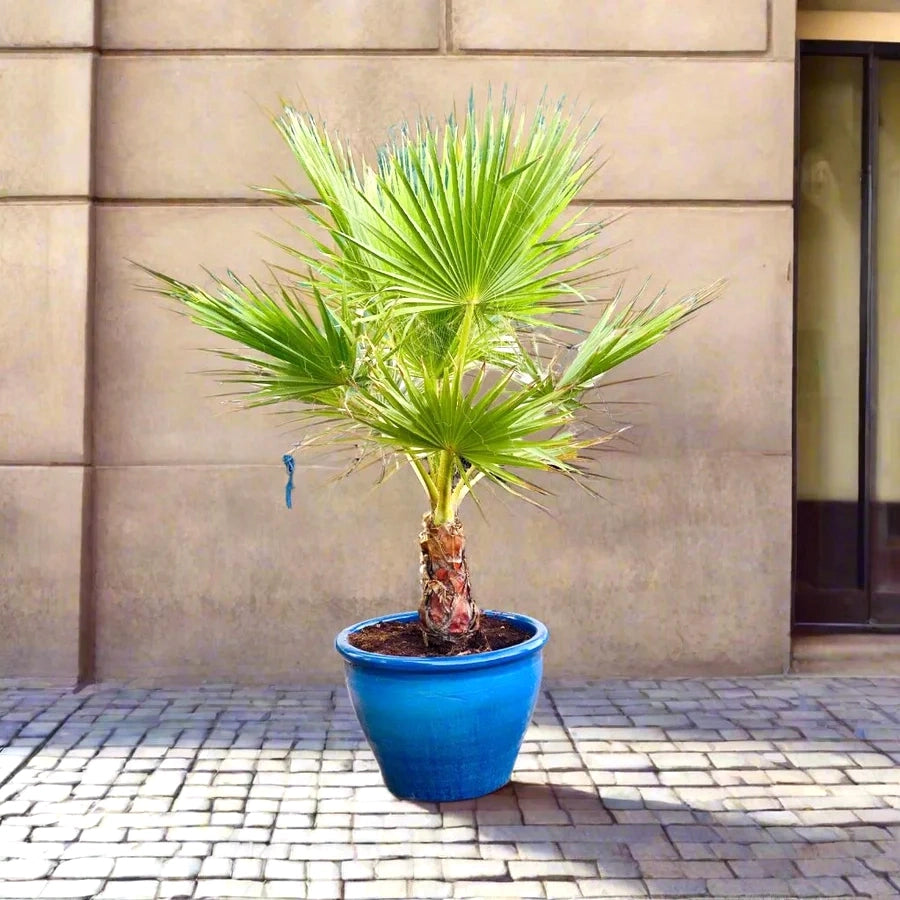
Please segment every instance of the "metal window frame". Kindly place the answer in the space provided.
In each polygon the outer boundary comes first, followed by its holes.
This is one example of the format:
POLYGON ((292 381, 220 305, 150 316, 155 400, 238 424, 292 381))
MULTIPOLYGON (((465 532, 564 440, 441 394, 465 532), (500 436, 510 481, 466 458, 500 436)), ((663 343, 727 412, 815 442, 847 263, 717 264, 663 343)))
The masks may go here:
MULTIPOLYGON (((860 254, 859 352, 858 517, 859 544, 857 561, 860 601, 866 604, 866 623, 797 621, 797 466, 796 460, 797 332, 795 323, 794 338, 792 444, 793 455, 792 478, 792 568, 791 621, 794 632, 874 631, 900 633, 900 624, 887 624, 873 621, 872 559, 873 499, 875 476, 877 342, 877 203, 875 177, 877 170, 879 99, 879 60, 900 60, 900 44, 858 41, 818 41, 800 40, 797 47, 795 85, 794 260, 798 258, 799 239, 800 167, 799 153, 800 89, 803 58, 810 56, 839 56, 861 58, 863 66, 862 152, 860 254)), ((793 292, 794 323, 798 312, 798 279, 795 265, 793 292)))

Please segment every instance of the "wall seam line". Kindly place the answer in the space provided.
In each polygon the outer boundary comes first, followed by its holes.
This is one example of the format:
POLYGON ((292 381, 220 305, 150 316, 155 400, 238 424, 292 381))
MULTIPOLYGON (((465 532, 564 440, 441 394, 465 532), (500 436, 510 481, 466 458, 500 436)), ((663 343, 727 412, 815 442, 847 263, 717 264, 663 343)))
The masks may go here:
POLYGON ((453 53, 455 48, 455 44, 453 32, 453 13, 452 4, 453 0, 444 0, 444 11, 445 47, 445 51, 448 55, 453 53))
POLYGON ((546 50, 535 48, 452 48, 444 52, 439 47, 431 48, 335 48, 313 49, 267 48, 141 48, 103 49, 99 51, 100 58, 189 58, 246 57, 250 59, 269 56, 276 57, 304 58, 327 57, 364 60, 375 57, 392 57, 412 59, 496 59, 500 61, 511 58, 566 60, 581 60, 600 59, 627 60, 631 59, 706 62, 738 61, 768 63, 788 61, 768 55, 768 49, 754 50, 590 50, 584 51, 568 49, 546 50))
MULTIPOLYGON (((572 201, 571 206, 621 207, 634 208, 770 208, 792 207, 792 198, 774 199, 733 199, 665 198, 642 199, 606 198, 599 199, 582 198, 572 201)), ((261 207, 285 210, 284 204, 265 199, 234 197, 212 197, 208 198, 186 197, 178 198, 114 197, 97 197, 90 200, 95 207, 148 207, 152 208, 175 207, 227 207, 261 207)))
POLYGON ((94 199, 97 183, 98 105, 101 28, 101 0, 94 0, 93 9, 94 47, 91 66, 88 194, 88 259, 85 333, 84 412, 84 449, 85 467, 82 503, 82 544, 78 647, 78 688, 90 683, 95 679, 96 631, 95 573, 96 567, 96 495, 94 435, 94 364, 96 344, 95 302, 97 261, 97 208, 94 199))

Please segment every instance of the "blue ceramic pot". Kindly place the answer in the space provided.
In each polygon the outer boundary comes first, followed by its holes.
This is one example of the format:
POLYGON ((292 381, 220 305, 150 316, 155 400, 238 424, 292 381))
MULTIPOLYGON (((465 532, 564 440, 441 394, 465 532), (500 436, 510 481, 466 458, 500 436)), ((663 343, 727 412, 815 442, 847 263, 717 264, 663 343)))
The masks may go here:
POLYGON ((352 704, 376 758, 389 791, 400 798, 424 801, 454 801, 482 796, 501 788, 509 781, 516 758, 536 704, 542 673, 542 649, 549 637, 546 627, 536 619, 521 615, 485 611, 485 615, 495 616, 532 634, 530 638, 515 646, 485 653, 452 657, 418 658, 377 654, 355 648, 348 642, 351 633, 377 623, 415 620, 418 614, 410 612, 363 621, 341 632, 336 639, 336 650, 344 657, 346 680, 352 704))

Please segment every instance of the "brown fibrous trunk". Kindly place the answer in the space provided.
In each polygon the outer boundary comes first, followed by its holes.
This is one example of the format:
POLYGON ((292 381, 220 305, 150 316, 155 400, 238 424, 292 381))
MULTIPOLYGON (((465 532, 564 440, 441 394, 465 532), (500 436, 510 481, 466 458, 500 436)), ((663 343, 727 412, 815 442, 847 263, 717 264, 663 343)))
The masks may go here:
POLYGON ((459 519, 451 523, 436 525, 430 515, 426 515, 420 537, 421 559, 422 598, 419 610, 419 618, 426 644, 445 649, 448 655, 458 653, 488 649, 480 629, 480 611, 472 598, 465 548, 465 536, 459 519))

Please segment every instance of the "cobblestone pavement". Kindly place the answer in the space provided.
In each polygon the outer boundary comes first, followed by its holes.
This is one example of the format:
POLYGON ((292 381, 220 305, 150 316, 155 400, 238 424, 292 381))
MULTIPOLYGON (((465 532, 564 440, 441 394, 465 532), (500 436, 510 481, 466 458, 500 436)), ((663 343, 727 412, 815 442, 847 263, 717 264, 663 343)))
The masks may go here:
POLYGON ((795 678, 557 683, 544 692, 511 786, 478 801, 436 805, 400 802, 386 792, 342 689, 296 687, 153 689, 101 684, 78 692, 0 681, 0 898, 134 900, 165 898, 355 898, 894 897, 900 896, 900 679, 795 678))

